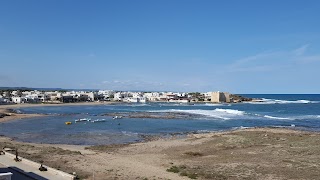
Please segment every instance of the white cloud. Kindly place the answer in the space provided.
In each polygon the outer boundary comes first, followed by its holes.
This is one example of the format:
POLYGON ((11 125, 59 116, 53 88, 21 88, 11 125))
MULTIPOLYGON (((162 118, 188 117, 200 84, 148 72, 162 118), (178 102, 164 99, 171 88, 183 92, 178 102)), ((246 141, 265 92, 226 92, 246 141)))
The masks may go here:
POLYGON ((312 56, 306 56, 298 58, 297 62, 300 63, 304 64, 311 63, 320 62, 320 55, 314 55, 312 56))
POLYGON ((320 55, 306 56, 305 53, 309 47, 309 43, 296 49, 290 50, 276 51, 265 53, 265 52, 250 56, 237 60, 230 64, 221 68, 225 71, 230 72, 261 72, 277 70, 285 68, 292 66, 296 66, 297 63, 308 63, 320 61, 320 55))
POLYGON ((232 65, 233 66, 239 66, 244 65, 251 62, 257 61, 261 61, 263 59, 273 56, 279 55, 280 52, 271 52, 267 53, 263 52, 264 53, 261 53, 251 56, 246 57, 235 61, 232 65))
POLYGON ((306 44, 298 48, 293 51, 295 55, 300 56, 304 54, 308 48, 309 46, 309 44, 306 44))
POLYGON ((283 56, 283 52, 273 52, 267 53, 263 52, 265 53, 255 54, 257 55, 250 56, 237 60, 232 63, 227 65, 228 66, 221 68, 225 70, 223 71, 232 72, 242 72, 261 71, 268 71, 272 70, 273 65, 273 61, 274 63, 275 59, 279 59, 279 57, 283 56))

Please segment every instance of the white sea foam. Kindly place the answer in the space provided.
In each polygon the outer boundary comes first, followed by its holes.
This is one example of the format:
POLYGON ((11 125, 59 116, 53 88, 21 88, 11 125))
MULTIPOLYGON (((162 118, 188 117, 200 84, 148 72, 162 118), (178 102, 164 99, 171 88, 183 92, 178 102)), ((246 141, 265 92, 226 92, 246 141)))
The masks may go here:
POLYGON ((235 127, 231 128, 234 130, 243 129, 250 129, 255 127, 240 126, 241 127, 235 127))
POLYGON ((216 110, 215 108, 215 111, 220 112, 224 112, 230 114, 240 115, 244 115, 244 113, 246 112, 237 110, 229 109, 221 109, 217 108, 216 110))
POLYGON ((203 104, 206 106, 224 106, 224 104, 218 104, 208 103, 203 104))
POLYGON ((184 103, 179 104, 181 103, 175 103, 170 102, 166 103, 161 103, 157 104, 161 107, 164 106, 164 107, 169 106, 189 106, 192 104, 184 103))
POLYGON ((256 104, 304 104, 315 103, 319 103, 319 101, 302 100, 283 100, 271 99, 267 99, 263 98, 261 101, 251 102, 247 102, 245 103, 256 104))
POLYGON ((150 106, 152 105, 143 103, 137 104, 139 103, 135 104, 128 104, 127 106, 135 107, 146 106, 150 106))
POLYGON ((301 120, 306 119, 320 119, 320 115, 304 115, 302 116, 298 116, 294 118, 301 120))
MULTIPOLYGON (((315 120, 320 119, 320 115, 304 115, 298 116, 282 117, 278 117, 267 115, 262 116, 269 119, 287 120, 315 120)), ((262 115, 258 115, 256 116, 260 116, 262 115)))
POLYGON ((129 136, 137 136, 138 134, 139 133, 128 131, 121 131, 122 134, 129 136))
POLYGON ((199 109, 195 110, 187 110, 173 109, 167 110, 151 111, 154 112, 176 112, 194 114, 201 115, 209 117, 211 117, 219 119, 227 120, 240 116, 244 115, 245 113, 246 112, 237 110, 229 109, 220 109, 218 108, 214 110, 203 110, 199 109))
POLYGON ((294 118, 284 117, 278 117, 266 115, 263 117, 271 119, 285 120, 294 120, 294 118))
POLYGON ((271 126, 269 127, 278 128, 294 128, 297 126, 293 124, 289 125, 291 126, 287 125, 288 126, 284 125, 275 126, 271 126))
POLYGON ((195 132, 200 133, 209 133, 214 131, 206 130, 198 130, 195 132))

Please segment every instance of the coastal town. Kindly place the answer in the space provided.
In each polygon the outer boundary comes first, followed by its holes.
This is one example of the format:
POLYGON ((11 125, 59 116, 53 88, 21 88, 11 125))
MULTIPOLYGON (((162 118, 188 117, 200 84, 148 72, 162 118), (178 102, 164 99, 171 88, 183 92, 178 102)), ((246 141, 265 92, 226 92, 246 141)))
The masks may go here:
POLYGON ((0 5, 0 172, 0 180, 223 180, 315 180, 320 178, 320 83, 315 83, 320 75, 320 22, 320 0, 265 1, 163 0, 123 0, 119 1, 113 0, 1 0, 0 5))
POLYGON ((178 92, 143 92, 121 91, 107 90, 85 91, 70 91, 62 90, 56 91, 22 90, 0 90, 0 104, 10 104, 33 103, 64 103, 87 102, 101 102, 105 101, 122 102, 135 103, 158 102, 167 102, 184 103, 201 102, 224 103, 236 103, 244 101, 251 101, 251 98, 246 98, 236 95, 231 94, 226 92, 204 92, 206 93, 194 92, 184 93, 178 92))

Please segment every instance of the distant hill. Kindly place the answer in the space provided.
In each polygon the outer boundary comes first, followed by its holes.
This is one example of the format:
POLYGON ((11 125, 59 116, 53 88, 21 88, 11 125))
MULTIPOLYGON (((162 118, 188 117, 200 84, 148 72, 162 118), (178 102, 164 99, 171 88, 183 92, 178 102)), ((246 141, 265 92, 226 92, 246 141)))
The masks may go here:
POLYGON ((33 90, 33 88, 23 87, 0 87, 0 90, 33 90))

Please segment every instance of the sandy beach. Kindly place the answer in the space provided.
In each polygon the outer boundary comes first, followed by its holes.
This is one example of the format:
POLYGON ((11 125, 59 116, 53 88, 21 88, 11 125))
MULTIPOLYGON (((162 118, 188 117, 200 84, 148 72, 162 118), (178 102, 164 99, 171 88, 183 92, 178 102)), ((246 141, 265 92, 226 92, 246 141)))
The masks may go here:
POLYGON ((44 164, 64 171, 69 173, 76 172, 81 179, 104 179, 223 179, 317 179, 319 174, 318 170, 320 166, 320 133, 305 132, 283 129, 255 128, 225 132, 201 134, 191 134, 184 138, 172 137, 168 139, 162 139, 141 143, 123 145, 93 146, 57 145, 25 143, 17 142, 5 137, 0 137, 0 148, 7 147, 18 148, 21 156, 38 162, 43 160, 44 164))

